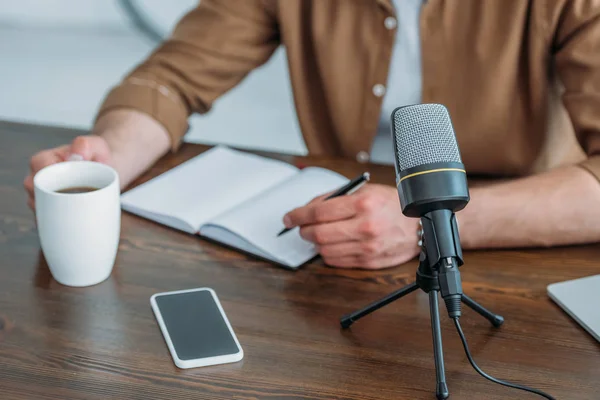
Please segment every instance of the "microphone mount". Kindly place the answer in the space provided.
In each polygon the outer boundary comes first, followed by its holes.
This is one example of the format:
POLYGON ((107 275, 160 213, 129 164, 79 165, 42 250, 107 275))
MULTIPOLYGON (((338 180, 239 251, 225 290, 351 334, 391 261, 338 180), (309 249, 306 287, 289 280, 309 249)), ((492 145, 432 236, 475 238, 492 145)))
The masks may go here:
POLYGON ((428 243, 423 249, 427 255, 426 259, 431 269, 437 272, 442 297, 445 302, 450 318, 461 317, 461 306, 462 286, 460 274, 458 267, 464 264, 455 213, 447 209, 437 209, 424 214, 421 218, 422 232, 422 243, 428 243))
MULTIPOLYGON (((424 228, 422 235, 423 244, 421 248, 415 282, 387 295, 387 296, 341 318, 340 322, 343 329, 349 328, 353 323, 378 309, 415 291, 420 289, 429 295, 430 312, 436 374, 436 396, 438 400, 447 399, 449 394, 445 376, 445 372, 440 322, 438 293, 441 293, 445 301, 450 317, 457 320, 460 315, 460 308, 461 302, 488 320, 495 327, 499 327, 504 323, 504 318, 488 310, 462 292, 458 267, 463 264, 462 253, 458 245, 454 247, 455 255, 447 255, 445 248, 429 234, 424 233, 430 231, 425 228, 428 223, 435 223, 437 218, 448 217, 437 213, 434 217, 425 215, 422 219, 424 228), (430 255, 436 256, 430 259, 430 255), (446 297, 443 296, 446 290, 446 297)), ((455 218, 452 212, 453 230, 457 234, 455 218)))

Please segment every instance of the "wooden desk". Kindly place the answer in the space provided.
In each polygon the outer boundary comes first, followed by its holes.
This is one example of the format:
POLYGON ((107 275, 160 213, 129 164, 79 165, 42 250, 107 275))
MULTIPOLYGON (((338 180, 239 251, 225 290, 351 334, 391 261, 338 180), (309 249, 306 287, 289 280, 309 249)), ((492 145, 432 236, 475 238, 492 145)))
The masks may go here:
MULTIPOLYGON (((67 142, 79 132, 56 128, 0 123, 0 398, 7 400, 32 399, 345 399, 433 399, 434 371, 427 295, 418 292, 375 313, 354 325, 350 331, 340 331, 339 317, 413 280, 416 263, 376 272, 332 269, 318 261, 296 272, 284 270, 124 213, 122 223, 122 235, 116 267, 108 281, 93 287, 80 289, 65 287, 52 280, 40 250, 33 216, 26 206, 22 183, 31 153, 67 142), (174 366, 150 308, 149 299, 153 293, 208 285, 216 290, 245 351, 244 361, 234 364, 181 371, 174 366)), ((462 274, 465 291, 478 301, 504 316, 507 322, 498 330, 467 308, 461 320, 475 358, 485 371, 504 379, 521 382, 548 391, 559 399, 600 399, 600 345, 547 298, 546 287, 549 283, 600 273, 600 246, 588 246, 547 250, 468 252, 462 274)), ((453 399, 533 399, 538 397, 493 384, 478 376, 468 364, 454 328, 442 308, 442 329, 448 382, 453 399)), ((199 153, 206 147, 185 145, 180 153, 167 157, 141 179, 147 179, 199 153)), ((352 162, 328 159, 296 158, 303 163, 324 166, 352 176, 365 168, 352 162)), ((391 183, 394 179, 390 168, 369 167, 376 182, 391 183)))

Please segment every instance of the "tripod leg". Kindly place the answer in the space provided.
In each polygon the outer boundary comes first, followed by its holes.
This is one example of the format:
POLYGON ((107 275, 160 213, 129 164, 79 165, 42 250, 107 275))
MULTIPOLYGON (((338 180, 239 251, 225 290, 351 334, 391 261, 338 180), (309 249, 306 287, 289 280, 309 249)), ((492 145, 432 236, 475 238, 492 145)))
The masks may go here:
POLYGON ((448 399, 449 395, 445 377, 445 372, 443 356, 443 351, 441 335, 439 309, 438 292, 436 289, 429 292, 429 297, 431 322, 434 352, 434 359, 436 371, 436 396, 438 400, 448 399))
POLYGON ((505 319, 501 316, 496 314, 488 310, 475 301, 465 294, 463 292, 462 298, 462 302, 482 316, 490 321, 494 327, 500 327, 503 323, 505 319))
POLYGON ((389 294, 383 298, 375 302, 368 305, 362 309, 346 315, 342 317, 340 321, 342 328, 346 329, 351 326, 354 322, 363 317, 392 302, 418 289, 418 285, 414 282, 396 291, 389 294))

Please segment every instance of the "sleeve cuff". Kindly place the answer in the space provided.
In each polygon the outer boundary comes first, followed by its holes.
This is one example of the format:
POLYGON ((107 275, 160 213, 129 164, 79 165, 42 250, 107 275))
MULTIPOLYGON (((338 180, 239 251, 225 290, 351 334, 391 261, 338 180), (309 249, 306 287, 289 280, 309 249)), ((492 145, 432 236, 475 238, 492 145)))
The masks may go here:
POLYGON ((188 113, 186 107, 180 100, 173 97, 166 87, 155 85, 154 86, 125 82, 111 90, 105 99, 96 117, 96 119, 111 110, 121 108, 127 108, 136 110, 149 115, 163 126, 167 131, 170 137, 172 150, 176 150, 179 146, 183 137, 188 130, 188 113))
POLYGON ((600 155, 593 155, 579 164, 579 166, 585 169, 589 172, 599 181, 600 181, 600 155))

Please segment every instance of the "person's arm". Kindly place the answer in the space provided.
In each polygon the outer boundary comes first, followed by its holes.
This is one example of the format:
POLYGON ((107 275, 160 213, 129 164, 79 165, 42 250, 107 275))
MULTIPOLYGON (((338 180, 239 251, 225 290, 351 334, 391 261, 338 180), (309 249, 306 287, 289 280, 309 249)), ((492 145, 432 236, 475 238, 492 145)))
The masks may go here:
MULTIPOLYGON (((110 164, 119 172, 121 187, 124 188, 152 165, 163 155, 168 152, 170 145, 170 138, 164 127, 148 115, 134 110, 118 109, 107 113, 96 121, 92 134, 99 136, 105 140, 110 150, 110 164)), ((85 159, 90 159, 91 155, 86 154, 86 139, 80 139, 72 144, 71 153, 78 154, 85 159), (77 143, 82 143, 78 147, 77 143)))
POLYGON ((187 119, 191 113, 203 113, 209 110, 214 100, 242 80, 247 73, 267 60, 279 44, 273 8, 265 0, 204 0, 178 23, 170 37, 116 87, 109 94, 100 108, 92 133, 105 139, 111 151, 111 162, 120 175, 124 187, 148 168, 170 148, 176 149, 187 129, 187 119))
POLYGON ((541 174, 485 187, 476 187, 470 190, 471 200, 465 209, 457 213, 462 246, 466 249, 547 246, 600 242, 600 185, 595 177, 587 171, 577 166, 571 166, 554 170, 541 174))
POLYGON ((588 159, 578 166, 559 168, 545 173, 484 188, 475 188, 471 190, 472 199, 466 209, 458 214, 458 218, 463 246, 471 248, 545 246, 596 242, 600 240, 600 6, 591 2, 574 0, 565 2, 559 7, 549 7, 548 36, 553 38, 551 49, 553 62, 564 89, 562 100, 569 114, 574 130, 581 145, 588 155, 588 159))
POLYGON ((146 114, 163 126, 170 138, 172 148, 176 149, 188 128, 187 119, 191 113, 207 113, 217 98, 240 82, 250 71, 266 62, 280 44, 274 0, 202 0, 199 5, 183 17, 172 33, 148 58, 125 77, 121 84, 111 90, 100 108, 98 115, 102 117, 107 113, 117 109, 131 109, 146 114))

